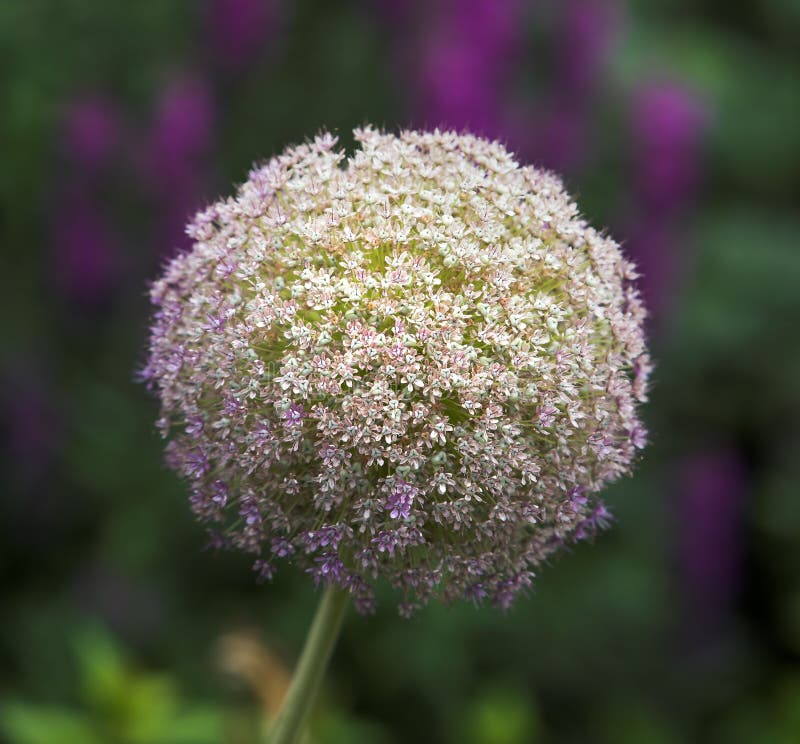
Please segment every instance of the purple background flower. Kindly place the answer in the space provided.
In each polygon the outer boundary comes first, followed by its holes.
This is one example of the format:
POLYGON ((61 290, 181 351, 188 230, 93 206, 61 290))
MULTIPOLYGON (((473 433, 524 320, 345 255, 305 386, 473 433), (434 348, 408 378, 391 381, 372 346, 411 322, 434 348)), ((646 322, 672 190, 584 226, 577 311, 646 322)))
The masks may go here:
POLYGON ((748 492, 747 470, 739 454, 734 449, 722 448, 689 456, 681 465, 677 509, 677 520, 679 551, 679 564, 688 606, 687 611, 693 625, 718 622, 720 618, 730 614, 734 604, 741 595, 744 583, 744 523, 748 492))

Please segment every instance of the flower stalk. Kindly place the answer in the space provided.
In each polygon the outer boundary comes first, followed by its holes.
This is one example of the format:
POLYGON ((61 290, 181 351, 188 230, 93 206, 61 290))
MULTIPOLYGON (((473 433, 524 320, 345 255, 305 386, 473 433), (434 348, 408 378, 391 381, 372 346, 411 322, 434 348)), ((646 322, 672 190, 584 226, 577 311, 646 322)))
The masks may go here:
POLYGON ((297 744, 301 739, 309 714, 316 701, 321 683, 336 641, 338 637, 349 599, 347 593, 331 585, 324 590, 291 683, 278 715, 267 739, 268 744, 297 744))

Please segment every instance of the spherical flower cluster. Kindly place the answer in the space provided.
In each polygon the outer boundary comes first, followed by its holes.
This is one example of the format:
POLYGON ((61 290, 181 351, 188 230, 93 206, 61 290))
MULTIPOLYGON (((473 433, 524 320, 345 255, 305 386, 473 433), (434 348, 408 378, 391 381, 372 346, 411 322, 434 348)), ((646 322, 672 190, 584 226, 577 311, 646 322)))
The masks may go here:
POLYGON ((504 607, 531 581, 535 567, 562 545, 595 533, 610 517, 595 493, 628 470, 647 436, 635 409, 644 398, 650 365, 643 338, 643 308, 633 282, 637 275, 613 241, 586 225, 555 176, 517 163, 500 144, 449 132, 384 134, 370 128, 355 131, 358 149, 348 158, 328 133, 284 153, 252 171, 235 196, 198 213, 188 229, 194 248, 171 261, 151 292, 155 310, 145 375, 160 397, 169 464, 191 482, 191 505, 222 545, 252 553, 257 574, 268 579, 281 559, 299 565, 316 580, 349 590, 361 612, 373 608, 375 585, 384 578, 402 594, 400 612, 408 614, 431 599, 488 601, 504 607))

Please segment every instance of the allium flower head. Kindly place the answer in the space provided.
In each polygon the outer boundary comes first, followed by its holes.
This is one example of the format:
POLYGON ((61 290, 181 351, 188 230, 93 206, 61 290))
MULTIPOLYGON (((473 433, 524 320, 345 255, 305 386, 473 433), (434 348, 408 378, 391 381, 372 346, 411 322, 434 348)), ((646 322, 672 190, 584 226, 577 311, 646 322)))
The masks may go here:
POLYGON ((531 581, 535 567, 560 546, 594 533, 610 519, 596 492, 628 470, 646 436, 635 409, 645 395, 649 364, 642 333, 643 308, 632 280, 637 276, 614 242, 586 224, 554 175, 518 165, 501 145, 463 134, 404 132, 396 136, 369 129, 356 130, 357 150, 348 158, 327 133, 254 169, 236 195, 199 213, 188 229, 194 248, 172 260, 151 290, 155 312, 146 374, 163 404, 160 425, 168 443, 168 463, 191 482, 193 509, 228 546, 252 553, 258 575, 268 579, 280 559, 299 565, 317 581, 347 588, 363 612, 372 608, 375 583, 384 578, 404 595, 399 609, 407 614, 431 599, 489 601, 504 607, 531 581))

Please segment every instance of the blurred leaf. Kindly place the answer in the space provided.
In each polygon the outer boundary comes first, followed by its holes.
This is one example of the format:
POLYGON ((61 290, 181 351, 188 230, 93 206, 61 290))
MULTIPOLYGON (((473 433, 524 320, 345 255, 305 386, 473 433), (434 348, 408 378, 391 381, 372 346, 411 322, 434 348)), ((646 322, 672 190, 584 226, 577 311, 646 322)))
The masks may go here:
POLYGON ((9 702, 0 706, 0 731, 10 744, 107 744, 94 732, 89 719, 83 714, 56 707, 40 706, 19 702, 9 702))
POLYGON ((749 700, 746 704, 732 708, 717 724, 715 742, 722 744, 749 744, 754 741, 760 744, 797 744, 800 731, 800 677, 793 675, 776 681, 765 698, 756 698, 749 700))
POLYGON ((791 341, 794 335, 793 317, 800 317, 800 258, 799 247, 800 221, 781 213, 740 205, 732 205, 724 210, 708 211, 703 218, 694 241, 698 251, 697 257, 689 259, 691 282, 686 288, 686 297, 674 319, 673 351, 678 357, 672 359, 673 366, 688 363, 708 367, 722 358, 732 374, 768 377, 795 392, 795 401, 800 401, 794 372, 800 370, 800 350, 791 341))
POLYGON ((795 654, 800 654, 800 587, 797 587, 779 602, 779 613, 780 629, 782 632, 782 637, 795 654))
POLYGON ((776 471, 759 492, 754 508, 756 523, 761 529, 767 532, 772 536, 791 544, 800 538, 800 509, 798 509, 798 480, 800 476, 795 468, 784 472, 776 471))
POLYGON ((458 737, 453 740, 467 744, 533 744, 539 740, 540 726, 538 711, 535 701, 518 691, 511 689, 497 688, 487 690, 471 705, 466 707, 458 737))
POLYGON ((681 744, 685 739, 676 735, 668 723, 649 709, 640 700, 633 699, 617 704, 613 704, 602 714, 600 728, 601 740, 610 744, 681 744))
POLYGON ((384 728, 378 724, 357 719, 334 708, 327 708, 317 720, 313 723, 311 732, 303 744, 383 744, 393 741, 384 728))
POLYGON ((166 717, 160 717, 145 711, 145 719, 130 728, 125 739, 132 744, 218 744, 223 741, 224 720, 221 713, 213 709, 195 708, 166 717))
POLYGON ((89 705, 103 709, 111 708, 123 695, 127 687, 125 666, 121 651, 108 633, 96 626, 82 627, 72 643, 75 649, 82 696, 89 705))

